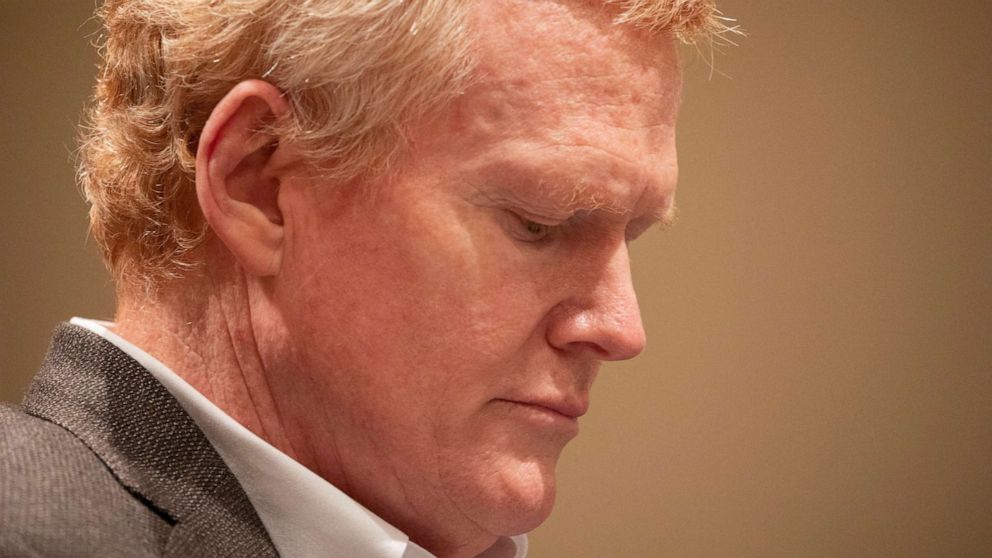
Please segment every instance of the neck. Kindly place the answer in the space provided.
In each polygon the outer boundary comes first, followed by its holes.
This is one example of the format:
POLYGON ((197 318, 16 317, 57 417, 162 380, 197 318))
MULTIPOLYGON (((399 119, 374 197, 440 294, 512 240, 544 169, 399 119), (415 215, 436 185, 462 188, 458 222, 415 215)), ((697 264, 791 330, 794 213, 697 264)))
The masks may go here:
POLYGON ((266 378, 266 369, 258 353, 248 307, 248 296, 243 281, 232 280, 217 288, 216 278, 196 277, 181 280, 181 285, 165 287, 152 298, 120 294, 114 332, 158 359, 227 414, 257 435, 293 458, 299 460, 287 437, 266 378))

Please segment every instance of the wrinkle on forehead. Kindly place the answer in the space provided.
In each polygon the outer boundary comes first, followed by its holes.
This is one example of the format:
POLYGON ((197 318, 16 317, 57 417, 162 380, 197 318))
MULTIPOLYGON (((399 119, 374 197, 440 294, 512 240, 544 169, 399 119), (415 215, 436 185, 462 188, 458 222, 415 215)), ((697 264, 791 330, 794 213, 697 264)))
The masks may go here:
POLYGON ((636 71, 608 57, 608 50, 598 53, 598 61, 589 63, 601 66, 601 74, 579 74, 582 64, 576 63, 545 67, 545 72, 530 74, 516 71, 499 74, 493 72, 485 76, 457 102, 456 128, 479 126, 491 133, 497 124, 503 126, 517 113, 527 113, 530 126, 564 126, 584 120, 594 122, 596 126, 608 125, 629 130, 674 127, 681 93, 680 73, 656 67, 636 71))

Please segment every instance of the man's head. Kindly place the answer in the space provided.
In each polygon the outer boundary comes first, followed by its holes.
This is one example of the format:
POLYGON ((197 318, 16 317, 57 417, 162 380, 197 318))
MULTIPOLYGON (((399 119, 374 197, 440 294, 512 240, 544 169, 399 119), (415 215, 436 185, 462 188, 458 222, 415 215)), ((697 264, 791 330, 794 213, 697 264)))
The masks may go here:
MULTIPOLYGON (((390 169, 405 149, 414 121, 448 104, 477 77, 475 43, 466 23, 475 3, 468 0, 364 0, 359 2, 244 0, 104 0, 98 13, 105 25, 100 46, 103 61, 80 152, 80 182, 91 205, 92 230, 121 289, 149 291, 202 265, 203 256, 194 252, 210 234, 193 193, 195 158, 202 129, 213 108, 233 86, 248 78, 262 78, 280 88, 293 116, 278 122, 280 140, 297 142, 303 154, 333 180, 379 176, 390 169)), ((656 37, 707 38, 724 29, 710 0, 592 0, 589 5, 607 11, 617 24, 646 30, 656 37)), ((532 18, 536 8, 525 6, 514 16, 519 19, 532 18)))
MULTIPOLYGON (((134 0, 107 4, 107 21, 135 26, 131 35, 110 26, 112 48, 131 55, 106 64, 92 134, 84 149, 83 180, 93 204, 94 228, 120 281, 157 282, 160 289, 189 285, 225 300, 220 306, 250 332, 231 341, 251 344, 292 455, 429 548, 456 554, 458 545, 533 529, 550 513, 555 491, 554 465, 586 409, 599 362, 634 357, 644 346, 644 334, 630 276, 627 243, 673 212, 676 176, 675 127, 681 80, 674 38, 718 28, 711 4, 696 1, 618 2, 506 0, 479 2, 257 2, 210 2, 134 0), (154 3, 164 12, 133 13, 154 3), (184 36, 195 22, 200 40, 184 36)), ((122 289, 124 305, 141 291, 122 289)))

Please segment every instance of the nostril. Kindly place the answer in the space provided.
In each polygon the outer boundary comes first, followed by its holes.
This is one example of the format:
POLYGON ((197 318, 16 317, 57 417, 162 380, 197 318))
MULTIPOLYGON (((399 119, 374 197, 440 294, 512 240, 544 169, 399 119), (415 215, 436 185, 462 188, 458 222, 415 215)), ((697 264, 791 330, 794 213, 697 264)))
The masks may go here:
POLYGON ((635 357, 642 352, 645 345, 645 335, 641 322, 639 312, 633 312, 620 319, 608 313, 598 313, 590 309, 571 312, 560 312, 553 316, 547 331, 547 339, 550 345, 561 351, 576 353, 584 353, 589 357, 599 360, 623 360, 635 357))

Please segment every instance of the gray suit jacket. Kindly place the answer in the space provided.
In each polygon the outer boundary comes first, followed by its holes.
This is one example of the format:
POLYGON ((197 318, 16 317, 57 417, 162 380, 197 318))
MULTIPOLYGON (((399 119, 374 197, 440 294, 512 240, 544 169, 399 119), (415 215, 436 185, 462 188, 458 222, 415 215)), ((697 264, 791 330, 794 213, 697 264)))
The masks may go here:
POLYGON ((237 480, 187 413, 150 373, 111 343, 80 327, 64 324, 56 330, 48 356, 20 408, 0 406, 0 557, 121 557, 278 556, 273 544, 237 480))

